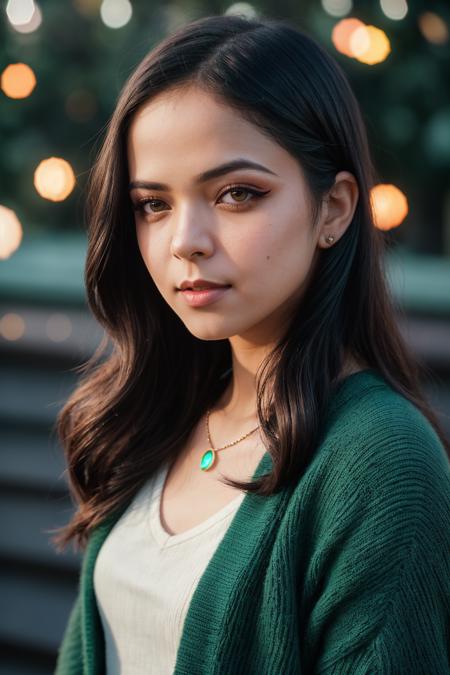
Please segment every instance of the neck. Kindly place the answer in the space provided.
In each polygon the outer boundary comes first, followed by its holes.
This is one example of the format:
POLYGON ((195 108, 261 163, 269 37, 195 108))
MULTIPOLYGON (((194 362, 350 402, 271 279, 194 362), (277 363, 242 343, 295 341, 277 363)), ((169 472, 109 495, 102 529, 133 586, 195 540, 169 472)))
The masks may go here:
POLYGON ((237 379, 234 373, 231 381, 219 400, 211 410, 214 415, 228 421, 235 423, 239 423, 257 419, 256 389, 254 383, 254 376, 237 379))
POLYGON ((271 345, 261 346, 246 342, 242 339, 235 337, 230 340, 232 351, 232 375, 228 386, 215 405, 211 410, 215 417, 224 423, 228 422, 232 425, 258 424, 256 381, 256 374, 271 345))

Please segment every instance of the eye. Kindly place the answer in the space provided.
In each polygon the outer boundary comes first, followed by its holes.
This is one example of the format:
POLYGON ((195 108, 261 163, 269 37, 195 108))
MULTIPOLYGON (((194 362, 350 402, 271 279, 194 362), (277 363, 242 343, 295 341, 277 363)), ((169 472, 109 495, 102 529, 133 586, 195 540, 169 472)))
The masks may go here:
POLYGON ((222 202, 233 208, 240 208, 241 205, 246 205, 256 199, 263 197, 268 191, 261 191, 250 188, 243 185, 239 185, 234 185, 228 186, 226 190, 220 195, 219 199, 228 193, 232 196, 233 200, 238 200, 233 203, 227 202, 222 202), (245 199, 245 195, 251 195, 250 199, 245 199), (243 194, 244 198, 240 198, 243 194))
MULTIPOLYGON (((219 200, 225 195, 229 193, 235 201, 233 203, 227 202, 223 202, 232 209, 240 209, 256 199, 261 198, 270 191, 269 190, 263 191, 258 190, 241 185, 236 184, 234 185, 227 186, 226 190, 219 196, 219 200), (244 198, 250 194, 250 200, 244 198), (242 199, 242 195, 245 197, 242 199)), ((141 212, 145 215, 160 213, 165 209, 160 206, 164 206, 165 202, 164 201, 154 197, 145 197, 132 204, 133 211, 141 212), (150 211, 145 208, 147 204, 150 204, 150 211)))
POLYGON ((145 209, 146 204, 155 203, 164 204, 164 201, 154 198, 143 198, 132 204, 133 211, 145 213, 143 214, 148 215, 152 213, 157 213, 160 211, 155 211, 151 210, 150 212, 145 209))

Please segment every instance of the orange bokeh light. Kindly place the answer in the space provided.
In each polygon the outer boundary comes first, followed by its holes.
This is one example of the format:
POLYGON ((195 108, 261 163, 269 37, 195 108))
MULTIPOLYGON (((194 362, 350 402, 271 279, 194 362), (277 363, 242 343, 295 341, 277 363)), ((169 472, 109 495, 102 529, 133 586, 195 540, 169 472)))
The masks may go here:
POLYGON ((372 65, 379 63, 385 60, 391 51, 390 42, 385 32, 371 25, 363 25, 352 32, 349 42, 351 51, 354 58, 365 64, 372 65))
POLYGON ((17 250, 22 240, 23 233, 21 224, 14 211, 0 204, 0 259, 7 259, 17 250))
POLYGON ((8 340, 12 341, 20 339, 25 334, 25 321, 21 316, 15 313, 7 313, 0 318, 0 336, 8 340))
POLYGON ((70 164, 63 158, 52 157, 40 162, 34 173, 34 184, 38 194, 44 198, 54 201, 63 201, 72 191, 76 182, 73 170, 70 164))
POLYGON ((446 22, 438 15, 433 12, 428 11, 421 14, 418 19, 418 24, 421 31, 425 38, 430 42, 436 44, 443 44, 447 42, 449 38, 449 31, 446 22))
POLYGON ((359 28, 364 27, 365 24, 357 18, 346 18, 338 22, 333 29, 331 38, 334 45, 337 50, 346 56, 353 57, 354 55, 350 47, 350 40, 353 33, 355 31, 359 28))
POLYGON ((28 97, 36 86, 36 78, 32 69, 27 65, 23 63, 15 63, 6 67, 1 76, 0 87, 8 97, 18 99, 28 97))
POLYGON ((372 188, 370 196, 374 223, 377 228, 383 230, 389 230, 400 225, 407 215, 409 210, 406 196, 400 189, 391 184, 378 184, 372 188))

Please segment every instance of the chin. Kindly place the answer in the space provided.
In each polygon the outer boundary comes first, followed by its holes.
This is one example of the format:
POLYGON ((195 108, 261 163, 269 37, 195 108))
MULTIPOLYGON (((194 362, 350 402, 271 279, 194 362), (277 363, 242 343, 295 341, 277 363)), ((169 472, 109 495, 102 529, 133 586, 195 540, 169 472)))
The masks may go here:
POLYGON ((183 321, 186 328, 192 335, 200 340, 207 341, 227 340, 236 333, 225 328, 225 326, 207 326, 207 320, 204 320, 203 325, 201 325, 202 317, 200 317, 198 322, 194 327, 193 322, 183 321))

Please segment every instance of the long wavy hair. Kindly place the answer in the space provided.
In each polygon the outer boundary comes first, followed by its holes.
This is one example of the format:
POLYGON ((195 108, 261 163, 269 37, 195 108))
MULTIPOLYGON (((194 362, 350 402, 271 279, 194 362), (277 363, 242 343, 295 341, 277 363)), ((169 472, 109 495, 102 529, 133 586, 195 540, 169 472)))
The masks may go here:
POLYGON ((388 289, 383 264, 387 244, 382 232, 374 226, 369 191, 377 179, 359 106, 340 65, 314 40, 284 20, 220 15, 194 20, 168 36, 145 56, 123 87, 89 176, 86 210, 88 238, 85 278, 89 308, 106 332, 93 357, 74 369, 80 373, 78 386, 60 411, 55 427, 66 455, 70 492, 78 510, 52 540, 59 551, 71 541, 76 548, 85 548, 90 532, 112 512, 123 507, 163 462, 175 458, 207 409, 213 407, 228 386, 232 361, 229 340, 204 341, 193 336, 163 299, 146 268, 138 248, 131 202, 128 192, 127 131, 136 109, 167 89, 193 83, 217 97, 260 128, 298 160, 304 172, 311 197, 311 228, 315 223, 320 203, 341 170, 349 170, 356 178, 360 195, 352 221, 335 246, 321 250, 305 293, 285 333, 261 365, 256 378, 259 421, 264 443, 274 462, 271 472, 249 482, 223 480, 236 488, 266 496, 297 482, 310 462, 319 443, 328 406, 347 350, 374 369, 428 418, 448 452, 449 446, 438 420, 421 391, 420 381, 427 369, 407 347, 395 318, 400 311, 388 289))

